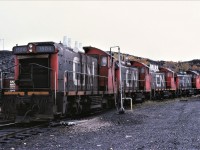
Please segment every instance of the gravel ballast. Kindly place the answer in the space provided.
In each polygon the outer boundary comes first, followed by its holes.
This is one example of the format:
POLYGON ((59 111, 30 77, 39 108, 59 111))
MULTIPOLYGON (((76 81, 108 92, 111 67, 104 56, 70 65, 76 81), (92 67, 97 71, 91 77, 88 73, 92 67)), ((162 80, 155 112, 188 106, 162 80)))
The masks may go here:
POLYGON ((126 110, 126 113, 121 115, 117 114, 116 110, 112 110, 101 115, 91 117, 84 120, 79 123, 72 126, 61 126, 52 128, 51 132, 47 132, 32 136, 20 142, 7 145, 0 148, 5 149, 51 149, 83 150, 117 150, 148 149, 200 149, 200 98, 193 98, 187 101, 174 100, 159 102, 146 102, 142 104, 134 105, 133 110, 126 110))

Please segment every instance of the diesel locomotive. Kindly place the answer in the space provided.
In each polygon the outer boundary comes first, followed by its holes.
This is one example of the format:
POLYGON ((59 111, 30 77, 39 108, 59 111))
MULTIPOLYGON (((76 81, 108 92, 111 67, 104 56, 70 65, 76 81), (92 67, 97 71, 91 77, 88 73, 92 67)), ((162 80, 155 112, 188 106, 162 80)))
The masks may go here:
POLYGON ((200 74, 196 71, 189 71, 186 73, 176 73, 167 68, 160 67, 158 72, 152 72, 146 64, 137 61, 127 60, 129 59, 120 61, 113 56, 111 51, 107 52, 91 46, 83 47, 84 52, 81 52, 76 49, 73 49, 61 43, 49 42, 31 42, 26 45, 22 45, 13 47, 14 65, 14 74, 13 78, 6 79, 5 71, 1 71, 1 95, 0 99, 1 103, 1 112, 5 119, 13 119, 19 118, 23 120, 27 119, 32 120, 48 120, 57 117, 61 117, 77 115, 96 109, 109 108, 115 106, 118 108, 122 106, 120 94, 123 94, 123 100, 129 98, 141 102, 146 99, 154 99, 173 98, 179 96, 187 96, 200 93, 200 74), (7 82, 13 83, 9 85, 3 84, 7 82))
MULTIPOLYGON (((57 116, 73 115, 99 108, 105 107, 109 107, 113 104, 112 100, 115 92, 116 94, 115 81, 115 62, 110 62, 111 59, 109 54, 103 51, 93 47, 84 47, 85 53, 77 52, 75 50, 65 46, 61 43, 47 42, 33 42, 26 45, 16 46, 13 49, 13 53, 15 61, 14 66, 14 76, 15 88, 11 90, 4 87, 2 87, 1 98, 2 105, 1 110, 5 117, 6 118, 14 118, 19 115, 23 119, 27 118, 36 119, 51 119, 57 116)), ((2 82, 4 77, 2 75, 2 82)))

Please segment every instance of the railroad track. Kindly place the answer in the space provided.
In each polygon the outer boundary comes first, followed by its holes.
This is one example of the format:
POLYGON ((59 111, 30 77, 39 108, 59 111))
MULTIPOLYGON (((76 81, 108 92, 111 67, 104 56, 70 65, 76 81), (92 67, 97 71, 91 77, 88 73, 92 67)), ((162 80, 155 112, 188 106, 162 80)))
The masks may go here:
POLYGON ((17 123, 9 123, 11 124, 6 124, 1 126, 0 131, 0 145, 3 144, 9 143, 13 143, 18 141, 23 140, 28 137, 30 137, 34 135, 38 135, 37 134, 49 131, 49 128, 46 128, 48 124, 46 123, 41 124, 28 127, 20 127, 15 124, 17 123))
POLYGON ((0 118, 0 126, 4 124, 14 123, 14 120, 1 120, 0 118))

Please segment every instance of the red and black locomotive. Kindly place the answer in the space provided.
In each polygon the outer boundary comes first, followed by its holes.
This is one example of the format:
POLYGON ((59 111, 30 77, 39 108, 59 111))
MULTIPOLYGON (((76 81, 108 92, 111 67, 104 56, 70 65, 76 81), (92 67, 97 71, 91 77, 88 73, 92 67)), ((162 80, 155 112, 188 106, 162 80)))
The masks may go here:
MULTIPOLYGON (((200 74, 196 71, 188 71, 187 74, 178 74, 167 68, 160 67, 158 72, 152 72, 148 66, 140 62, 127 60, 119 61, 113 57, 112 52, 106 52, 94 47, 83 47, 84 53, 66 46, 61 43, 47 42, 34 42, 19 46, 15 46, 13 49, 13 53, 15 61, 14 68, 14 79, 9 79, 15 81, 14 88, 9 88, 9 86, 2 86, 1 93, 1 111, 4 115, 5 118, 14 118, 20 115, 22 119, 28 118, 32 120, 39 119, 52 119, 57 116, 75 115, 90 111, 93 109, 109 108, 115 105, 118 107, 120 106, 120 94, 122 94, 124 99, 129 97, 137 101, 142 101, 145 99, 158 99, 181 96, 184 95, 190 95, 199 93, 200 87, 200 74)), ((1 74, 2 85, 5 80, 3 71, 1 74)))
POLYGON ((13 47, 13 54, 15 58, 15 73, 14 77, 15 85, 15 89, 10 90, 8 87, 2 87, 1 99, 2 105, 2 112, 6 118, 20 116, 25 119, 27 117, 37 119, 52 119, 55 115, 64 116, 68 114, 72 115, 77 114, 94 109, 111 106, 114 103, 110 101, 117 90, 115 87, 115 63, 110 62, 111 59, 109 54, 103 51, 93 47, 84 47, 85 53, 78 52, 60 43, 46 42, 39 42, 35 43, 30 43, 27 45, 13 47))

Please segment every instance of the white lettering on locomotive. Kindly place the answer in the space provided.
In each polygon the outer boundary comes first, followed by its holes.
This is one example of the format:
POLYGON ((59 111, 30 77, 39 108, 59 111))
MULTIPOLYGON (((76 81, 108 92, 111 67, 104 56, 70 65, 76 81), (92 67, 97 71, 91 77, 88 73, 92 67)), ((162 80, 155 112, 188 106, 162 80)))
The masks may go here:
MULTIPOLYGON (((92 62, 92 68, 93 74, 92 72, 93 77, 92 75, 93 81, 94 83, 94 62, 92 62)), ((93 87, 93 82, 92 85, 93 87)))
POLYGON ((180 86, 183 87, 185 86, 184 81, 184 77, 183 77, 181 78, 180 79, 180 86))
POLYGON ((126 87, 129 87, 130 86, 129 83, 130 82, 128 77, 129 75, 129 70, 126 70, 126 87))
POLYGON ((136 86, 137 88, 137 84, 138 76, 137 71, 134 71, 134 69, 130 75, 129 70, 126 70, 126 87, 133 87, 133 83, 135 88, 136 86))
POLYGON ((93 81, 94 81, 94 62, 92 62, 92 66, 91 66, 87 64, 87 75, 88 75, 88 84, 90 84, 91 86, 93 86, 93 81), (92 71, 91 71, 92 70, 92 71), (91 73, 92 72, 92 73, 91 73))
POLYGON ((165 80, 163 75, 157 74, 156 75, 156 87, 165 87, 165 80))
POLYGON ((85 78, 86 68, 85 70, 86 66, 86 63, 83 63, 82 65, 83 69, 82 73, 83 71, 83 77, 82 86, 85 86, 85 78))
POLYGON ((85 79, 87 74, 88 80, 88 83, 86 83, 91 85, 91 86, 93 85, 93 81, 95 80, 91 79, 94 77, 94 62, 92 62, 92 65, 84 64, 82 64, 83 70, 82 75, 83 79, 82 77, 82 83, 80 80, 80 76, 81 76, 80 72, 76 70, 76 66, 77 66, 76 64, 80 63, 80 59, 78 57, 74 57, 73 62, 73 79, 74 85, 78 86, 83 85, 81 86, 85 86, 85 79), (87 69, 87 73, 85 71, 85 67, 87 69), (86 74, 85 76, 85 72, 86 74), (77 74, 78 73, 80 74, 77 74))
POLYGON ((184 76, 183 76, 181 80, 180 81, 180 86, 183 87, 190 87, 191 85, 191 80, 190 79, 192 78, 184 76))
POLYGON ((74 57, 73 62, 73 79, 74 85, 78 86, 77 85, 79 86, 80 84, 80 79, 78 79, 76 78, 77 76, 76 72, 77 74, 76 68, 76 64, 80 63, 80 59, 78 57, 74 57))
POLYGON ((192 86, 192 82, 190 77, 187 78, 187 83, 190 88, 192 86))
POLYGON ((151 72, 155 72, 159 71, 158 66, 159 65, 150 64, 150 66, 149 67, 151 72))
POLYGON ((10 91, 14 92, 15 90, 15 81, 14 80, 10 80, 10 91))

